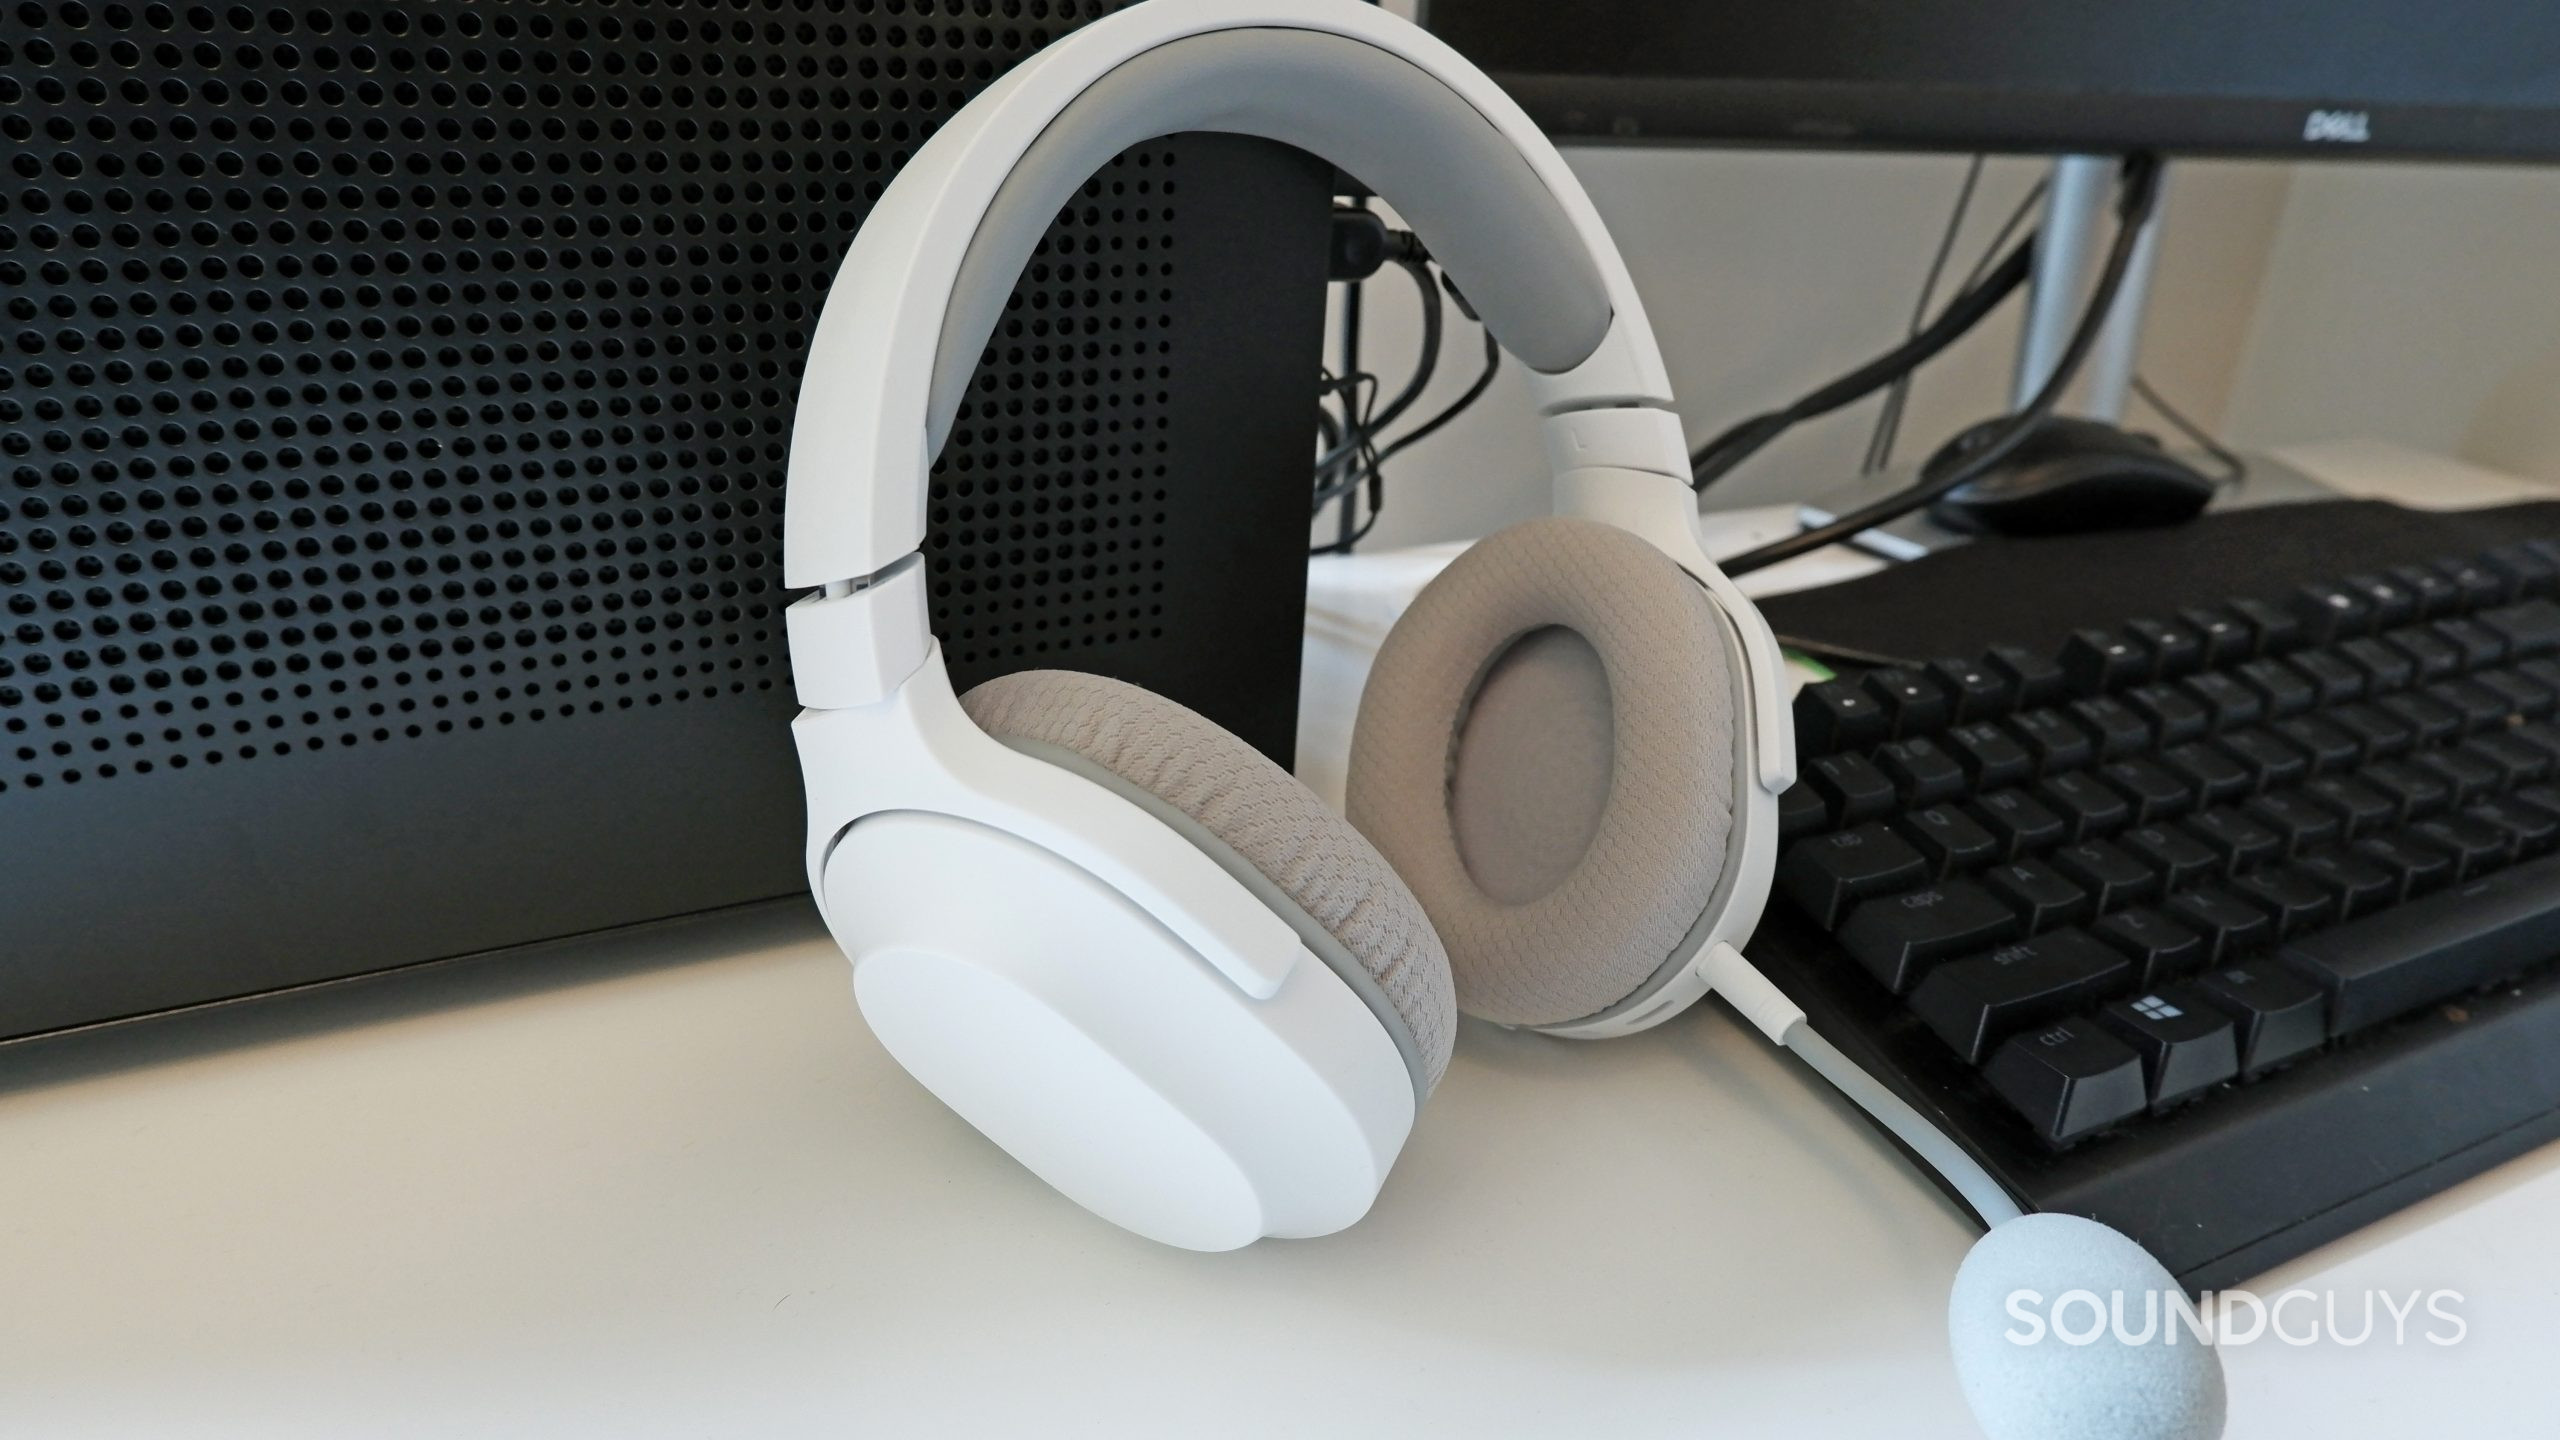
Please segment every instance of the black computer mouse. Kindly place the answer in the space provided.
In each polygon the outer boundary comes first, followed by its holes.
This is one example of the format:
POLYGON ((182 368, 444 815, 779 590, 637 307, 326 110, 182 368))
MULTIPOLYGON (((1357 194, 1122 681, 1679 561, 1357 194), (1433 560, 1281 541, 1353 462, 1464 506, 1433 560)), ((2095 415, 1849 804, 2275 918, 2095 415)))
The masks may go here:
MULTIPOLYGON (((2155 440, 2098 420, 2050 416, 1989 472, 1954 489, 1930 505, 1931 519, 1963 533, 2037 536, 2168 525, 2188 520, 2204 508, 2217 487, 2211 477, 2166 453, 2155 440)), ((2004 418, 1983 422, 1958 435, 1929 460, 1925 474, 1941 474, 1990 441, 2009 422, 2004 418)))

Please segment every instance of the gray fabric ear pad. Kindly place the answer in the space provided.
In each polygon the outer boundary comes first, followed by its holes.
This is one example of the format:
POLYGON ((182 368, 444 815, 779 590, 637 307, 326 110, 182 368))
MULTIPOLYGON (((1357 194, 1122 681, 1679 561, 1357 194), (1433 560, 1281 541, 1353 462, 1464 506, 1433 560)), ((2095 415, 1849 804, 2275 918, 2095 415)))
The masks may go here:
POLYGON ((1704 912, 1720 881, 1735 823, 1738 682, 1731 672, 1721 619, 1700 584, 1635 535, 1591 521, 1549 517, 1503 530, 1466 551, 1417 596, 1379 651, 1359 707, 1348 774, 1348 813, 1414 891, 1448 949, 1462 1010, 1503 1024, 1550 1025, 1586 1018, 1628 997, 1657 973, 1704 912))
POLYGON ((1259 876, 1256 890, 1379 1014, 1413 1072, 1419 1097, 1436 1085, 1451 1055, 1457 1013, 1447 959, 1422 907, 1369 841, 1285 770, 1213 722, 1146 689, 1091 674, 1029 670, 986 681, 961 699, 972 720, 997 740, 1112 786, 1156 812, 1249 883, 1259 876))

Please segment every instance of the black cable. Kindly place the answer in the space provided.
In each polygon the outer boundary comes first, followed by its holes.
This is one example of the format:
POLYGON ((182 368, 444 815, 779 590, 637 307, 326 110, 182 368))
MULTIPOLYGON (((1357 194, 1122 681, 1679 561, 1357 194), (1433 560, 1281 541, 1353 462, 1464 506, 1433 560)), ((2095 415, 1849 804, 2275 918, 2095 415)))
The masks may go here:
POLYGON ((2144 376, 2137 374, 2131 378, 2130 385, 2146 404, 2189 441, 2212 457, 2224 469, 2223 485, 2234 488, 2245 481, 2249 467, 2244 458, 2224 446, 2159 393, 2144 376))
POLYGON ((1692 486, 1701 491, 1798 423, 1858 401, 1939 354, 1963 336, 2024 283, 2031 271, 2035 236, 2029 235, 1978 285, 1956 297, 1939 317, 1910 339, 1779 410, 1752 417, 1728 429, 1692 454, 1692 486))
POLYGON ((2034 213, 2048 190, 2049 177, 2040 176, 2021 197, 1979 257, 1959 289, 1971 289, 1986 274, 2010 236, 2034 213))
MULTIPOLYGON (((1939 284, 1967 217, 1987 159, 1979 153, 1972 156, 1906 327, 1906 340, 1919 334, 1925 324, 1939 284)), ((1877 415, 1860 473, 1872 473, 1885 467, 1914 373, 1906 372, 1894 380, 1877 415)))
POLYGON ((1917 509, 1985 473, 2010 456, 2052 412, 2094 346, 2122 288, 2140 233, 2156 209, 2160 186, 2159 158, 2146 152, 2127 157, 2118 205, 2118 228, 2096 287, 2064 351, 2037 393, 1984 445, 1961 456, 1941 473, 1925 476, 1918 484, 1821 525, 1720 562, 1727 575, 1741 575, 1838 542, 1917 509))
POLYGON ((1367 438, 1402 416, 1417 400, 1434 373, 1443 341, 1444 314, 1441 294, 1427 266, 1421 259, 1399 256, 1394 262, 1414 280, 1420 292, 1422 332, 1417 360, 1406 385, 1374 417, 1338 440, 1333 447, 1318 458, 1314 467, 1320 486, 1356 456, 1367 438))
MULTIPOLYGON (((1987 244, 1959 288, 1959 293, 1973 289, 2003 254, 2010 238, 2034 211, 2047 190, 2048 179, 2040 176, 2025 192, 1987 244)), ((1880 417, 1881 445, 1873 451, 1870 473, 1890 468, 1916 372, 1898 378, 1887 400, 1888 414, 1880 417)))
MULTIPOLYGON (((1362 324, 1362 284, 1355 280, 1345 285, 1342 299, 1339 347, 1342 375, 1355 379, 1361 372, 1359 357, 1362 324)), ((1339 543, 1350 544, 1356 524, 1351 504, 1346 503, 1337 525, 1339 543)), ((1369 211, 1369 201, 1365 196, 1354 200, 1350 208, 1362 212, 1369 211)), ((1356 414, 1346 398, 1344 420, 1347 431, 1356 414)), ((1320 470, 1316 479, 1321 483, 1323 474, 1320 470)))
MULTIPOLYGON (((1344 413, 1338 423, 1318 398, 1318 429, 1326 447, 1316 461, 1316 516, 1339 499, 1345 521, 1333 542, 1307 548, 1311 556, 1340 556, 1368 536, 1385 506, 1385 463, 1447 426, 1483 396, 1503 364, 1503 347, 1485 330, 1485 365, 1460 396, 1386 446, 1380 446, 1380 435, 1409 411, 1435 374, 1446 326, 1440 298, 1447 277, 1436 279, 1419 244, 1398 233, 1409 249, 1393 258, 1423 291, 1423 342, 1411 376, 1385 405, 1377 405, 1377 377, 1362 373, 1343 383, 1326 376, 1326 394, 1344 396, 1344 413), (1366 519, 1354 525, 1363 488, 1370 497, 1366 519), (1370 402, 1359 406, 1359 384, 1370 384, 1370 402)), ((1452 290, 1459 309, 1472 321, 1476 313, 1452 290)))
POLYGON ((1483 337, 1484 363, 1477 377, 1467 389, 1431 418, 1415 426, 1383 450, 1378 458, 1381 463, 1431 435, 1449 423, 1481 397, 1493 382, 1499 369, 1501 349, 1498 343, 1488 331, 1483 337))

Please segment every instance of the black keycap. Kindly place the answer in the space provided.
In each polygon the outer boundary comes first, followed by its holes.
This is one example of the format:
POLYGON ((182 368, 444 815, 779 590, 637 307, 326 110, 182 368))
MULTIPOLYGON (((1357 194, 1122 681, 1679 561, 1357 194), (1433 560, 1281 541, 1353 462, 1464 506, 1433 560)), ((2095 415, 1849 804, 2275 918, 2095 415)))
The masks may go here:
POLYGON ((2560 761, 2560 727, 2548 722, 2534 722, 2513 727, 2508 734, 2515 740, 2540 750, 2560 761))
POLYGON ((2361 756, 2361 746, 2355 737, 2324 719, 2314 716, 2301 716, 2275 722, 2268 729, 2307 753, 2315 774, 2354 765, 2361 756))
POLYGON ((2471 671, 2496 664, 2505 657, 2505 642, 2491 630, 2469 619, 2441 620, 2431 627, 2431 632, 2456 650, 2461 655, 2460 670, 2471 671))
POLYGON ((2505 832, 2511 841, 2510 854, 2517 858, 2529 858, 2541 855, 2550 849, 2555 836, 2560 836, 2560 822, 2537 807, 2508 800, 2485 800, 2466 808, 2462 817, 2505 832))
POLYGON ((2512 710, 2507 698, 2497 691, 2470 679, 2456 679, 2433 684, 2421 692, 2428 699, 2453 711, 2460 717, 2462 733, 2477 734, 2504 726, 2512 710))
POLYGON ((2063 930, 1936 966, 1911 997, 1911 1009, 1969 1064, 1980 1064, 2001 1040, 2020 1030, 2068 1015, 2130 984, 2130 961, 2081 931, 2063 930))
POLYGON ((2560 662, 2548 657, 2520 661, 2511 667, 2516 672, 2556 692, 2560 692, 2560 662))
POLYGON ((2368 766, 2359 773, 2359 778, 2393 804, 2395 820, 2402 823, 2427 816, 2446 807, 2452 798, 2450 788, 2441 776, 2403 761, 2382 761, 2368 766))
POLYGON ((2124 702, 2154 730, 2156 743, 2163 746, 2178 744, 2204 736, 2211 729, 2211 716, 2195 698, 2182 688, 2171 684, 2154 684, 2135 688, 2125 693, 2124 702))
POLYGON ((2146 898, 2160 890, 2160 874, 2118 847, 2104 840, 2087 840, 2057 849, 2047 858, 2056 871, 2088 893, 2097 911, 2103 913, 2135 899, 2146 898))
POLYGON ((2164 906, 2166 915, 2196 933, 2206 950, 2206 963, 2215 965, 2271 940, 2274 924, 2265 914, 2227 892, 2211 886, 2199 886, 2173 894, 2164 906))
POLYGON ((2147 750, 2152 742, 2151 726, 2142 717, 2120 700, 2110 697, 2096 697, 2075 701, 2065 708, 2072 719, 2095 739, 2099 758, 2113 758, 2147 750))
POLYGON ((2338 911, 2338 900, 2330 890, 2286 865, 2264 867, 2230 882, 2234 895, 2269 915, 2277 938, 2294 935, 2328 922, 2338 911))
POLYGON ((2259 796, 2243 804, 2244 813, 2277 835, 2282 854, 2294 854, 2344 838, 2344 825, 2329 807, 2319 804, 2303 791, 2286 789, 2259 796))
POLYGON ((2218 667, 2248 658, 2256 648, 2255 636, 2249 623, 2226 607, 2206 606, 2181 609, 2176 618, 2198 636, 2202 650, 2202 666, 2218 667))
POLYGON ((2205 956, 2204 942, 2196 933, 2149 906, 2134 906, 2105 917, 2093 927, 2092 933, 2132 961, 2136 986, 2154 986, 2187 974, 2203 963, 2205 956))
POLYGON ((1951 699, 1956 724, 1998 716, 2012 707, 2014 685, 1982 661, 1950 658, 1933 661, 1927 668, 1928 677, 1951 699))
POLYGON ((2216 743, 2249 772, 2253 790, 2289 785, 2306 777, 2310 769, 2310 757, 2304 752, 2268 729, 2252 727, 2222 736, 2216 743))
POLYGON ((1874 764, 1861 755, 1827 755, 1811 761, 1805 768, 1805 777, 1828 802, 1836 824, 1845 826, 1889 813, 1894 806, 1895 792, 1892 783, 1874 764))
POLYGON ((1780 802, 1780 837, 1789 839, 1823 830, 1830 825, 1829 807, 1824 798, 1810 785, 1801 779, 1782 794, 1780 802))
POLYGON ((1982 873, 1982 882, 1997 897, 2008 902, 2019 917, 2023 930, 2032 934, 2087 918, 2095 911, 2089 894, 2037 859, 2022 859, 1996 866, 1982 873))
POLYGON ((2032 756, 2008 731, 1994 724, 1978 722, 1956 728, 1943 737, 1942 745, 1957 761, 1976 790, 1988 790, 2030 778, 2035 770, 2032 756))
POLYGON ((2116 843, 2162 875, 2165 889, 2178 889, 2220 872, 2223 863, 2217 852, 2192 835, 2174 826, 2151 825, 2130 830, 2117 837, 2116 843))
POLYGON ((2511 584, 2507 578, 2478 560, 2462 557, 2449 557, 2435 562, 2432 568, 2457 590, 2459 597, 2452 608, 2456 614, 2506 602, 2512 597, 2511 584))
POLYGON ((2449 854, 2406 833, 2395 833, 2370 837, 2353 843, 2352 852, 2386 870, 2393 878, 2399 901, 2433 890, 2452 880, 2455 862, 2449 854))
POLYGON ((2397 878, 2379 865, 2342 849, 2325 847, 2297 858, 2292 867, 2308 880, 2328 890, 2336 902, 2338 917, 2349 920, 2395 901, 2399 888, 2397 878))
POLYGON ((1985 950, 2019 933, 2016 912, 1971 881, 1953 880, 1899 895, 1879 897, 1856 906, 1836 934, 1840 944, 1894 994, 1907 994, 1930 965, 1953 956, 1985 950))
POLYGON ((2502 733, 2482 735, 2461 747, 2468 752, 2480 756, 2499 769, 2503 777, 2500 789, 2537 782, 2553 772, 2554 760, 2549 753, 2502 733))
POLYGON ((2285 653, 2299 647, 2309 637, 2302 622, 2287 609, 2256 600, 2237 600, 2229 603, 2226 608, 2250 627, 2254 635, 2252 654, 2261 656, 2285 653))
POLYGON ((2427 628, 2407 627, 2382 637, 2383 643, 2402 653, 2413 663, 2417 682, 2423 685, 2454 676, 2466 668, 2464 651, 2427 628))
POLYGON ((2210 971, 2196 979, 2195 989, 2234 1023, 2241 1076, 2252 1077, 2319 1048, 2326 1040, 2326 1000, 2320 988, 2270 958, 2210 971))
POLYGON ((2100 773, 2107 783, 2124 795, 2132 808, 2132 820, 2138 824, 2173 817, 2194 806, 2196 794, 2186 781, 2148 760, 2134 759, 2114 762, 2103 767, 2100 773))
POLYGON ((2507 669, 2481 671, 2470 677, 2472 682, 2497 694, 2506 704, 2511 713, 2530 719, 2539 719, 2549 716, 2560 702, 2560 695, 2518 671, 2507 669))
POLYGON ((1813 755, 1870 747, 1891 738, 1891 718, 1864 688, 1854 681, 1836 679, 1803 686, 1798 691, 1791 706, 1797 738, 1804 754, 1813 755))
POLYGON ((2091 1017, 2069 1017, 2010 1038, 1983 1068, 1983 1078, 2046 1144, 2059 1148, 2144 1111, 2148 1094, 2140 1058, 2124 1043, 2105 1033, 2091 1017))
POLYGON ((2560 605, 2544 598, 2482 611, 2474 618, 2507 643, 2509 656, 2517 660, 2560 652, 2560 605))
POLYGON ((2505 773, 2502 768, 2468 747, 2456 746, 2417 752, 2408 763, 2427 771, 2445 782, 2451 793, 2450 803, 2458 807, 2504 786, 2505 773))
POLYGON ((2062 819, 2068 838, 2077 839, 2108 833, 2130 822, 2133 813, 2129 800, 2097 777, 2083 772, 2050 776, 2039 785, 2037 795, 2053 813, 2062 819))
POLYGON ((2369 607, 2371 628, 2381 629, 2405 624, 2417 618, 2419 607, 2418 598, 2386 575, 2358 574, 2347 577, 2339 585, 2363 599, 2369 607))
POLYGON ((2346 639, 2361 635, 2372 627, 2373 611, 2369 602, 2350 588, 2337 583, 2318 583, 2300 587, 2292 597, 2291 611, 2302 624, 2306 638, 2316 643, 2346 639))
POLYGON ((2245 795, 2253 788, 2249 772, 2226 752, 2205 741, 2196 741, 2161 752, 2160 763, 2195 792, 2201 803, 2211 804, 2245 795))
POLYGON ((2180 823, 2184 828, 2216 853, 2225 874, 2277 857, 2283 849, 2282 837, 2237 808, 2219 807, 2201 812, 2180 823))
POLYGON ((2017 707, 2031 708, 2048 704, 2063 698, 2069 693, 2069 678, 2058 663, 2048 657, 2017 646, 1995 646, 1986 652, 1985 663, 2012 686, 2017 707))
POLYGON ((2454 864, 2454 880, 2459 883, 2507 863, 2514 856, 2514 838, 2499 828, 2458 813, 2420 821, 2410 827, 2411 834, 2451 856, 2454 864))
POLYGON ((2016 789, 2003 789, 1974 801, 1975 812, 1999 843, 2005 856, 2029 854, 2063 842, 2068 837, 2062 820, 2036 799, 2016 789))
POLYGON ((1918 886, 1931 878, 1930 868, 1918 850, 1880 823, 1868 822, 1849 829, 1798 841, 1787 850, 1778 867, 1778 886, 1824 929, 1832 929, 1854 901, 1918 886))
POLYGON ((2204 647, 2198 635, 2182 624, 2138 618, 2125 624, 2124 628, 2128 635, 2148 649, 2152 658, 2152 673, 2161 679, 2174 679, 2202 668, 2204 647))
POLYGON ((2535 547, 2519 543, 2492 551, 2479 558, 2481 565, 2508 580, 2511 594, 2529 597, 2547 595, 2560 588, 2560 567, 2535 547))
POLYGON ((2138 684, 2152 677, 2152 658, 2146 646, 2126 632, 2090 628, 2073 632, 2057 657, 2076 694, 2090 695, 2138 684))
POLYGON ((2266 703, 2266 714, 2271 717, 2283 717, 2309 711, 2318 700, 2318 689, 2308 677, 2285 660, 2261 659, 2238 666, 2232 673, 2244 684, 2257 691, 2266 703))
POLYGON ((2415 743, 2416 733, 2413 725, 2372 703, 2359 702, 2335 707, 2327 712, 2327 719, 2356 740, 2361 754, 2368 759, 2399 754, 2415 743))
POLYGON ((2433 620, 2463 609, 2463 593, 2452 581, 2431 565, 2407 564, 2391 567, 2384 576, 2415 599, 2415 619, 2433 620))
POLYGON ((2296 941, 2279 951, 2278 959, 2328 992, 2330 1035, 2345 1034, 2457 995, 2560 954, 2560 858, 2547 856, 2296 941))
POLYGON ((2461 715, 2420 693, 2385 695, 2369 703, 2407 726, 2415 738, 2416 745, 2435 745, 2460 734, 2463 728, 2461 715))
POLYGON ((2216 731, 2255 723, 2266 714, 2266 700, 2259 692, 2228 673, 2208 672, 2187 678, 2182 685, 2206 710, 2216 731))
POLYGON ((1887 667, 1868 672, 1863 678, 1864 688, 1890 716, 1896 736, 1928 735, 1948 725, 1953 715, 1953 702, 1943 689, 1921 671, 1899 667, 1887 667))
POLYGON ((1966 777, 1956 760, 1929 738, 1909 738, 1889 744, 1876 751, 1876 763, 1893 784, 1905 805, 1920 805, 1961 795, 1968 789, 1966 777))
POLYGON ((2401 817, 2393 800, 2369 785, 2346 775, 2324 775, 2310 780, 2301 787, 2301 793, 2312 802, 2327 809, 2338 818, 2343 835, 2352 838, 2397 822, 2401 817))
POLYGON ((2509 798, 2560 818, 2560 787, 2548 785, 2533 785, 2520 788, 2509 798))
POLYGON ((2095 742, 2089 734, 2059 710, 2038 710, 2014 715, 2006 723, 2034 759, 2040 774, 2077 768, 2090 762, 2095 757, 2095 742))
POLYGON ((2366 673, 2329 650, 2302 651, 2291 657, 2288 663, 2316 688, 2319 705, 2330 706, 2361 697, 2367 680, 2366 673))
POLYGON ((2234 1023, 2192 987, 2174 984, 2107 1004, 2099 1012, 2101 1022, 2142 1056, 2153 1112, 2163 1111, 2239 1074, 2234 1023))
POLYGON ((2004 858, 2001 845, 1975 818, 1953 805, 1936 805, 1908 813, 1894 822, 1897 829, 1925 858, 1936 875, 1973 869, 2004 858))
POLYGON ((2336 652, 2366 675, 2365 693, 2371 694, 2400 690, 2413 683, 2417 674, 2417 665, 2406 652, 2378 638, 2369 637, 2350 641, 2337 647, 2336 652))

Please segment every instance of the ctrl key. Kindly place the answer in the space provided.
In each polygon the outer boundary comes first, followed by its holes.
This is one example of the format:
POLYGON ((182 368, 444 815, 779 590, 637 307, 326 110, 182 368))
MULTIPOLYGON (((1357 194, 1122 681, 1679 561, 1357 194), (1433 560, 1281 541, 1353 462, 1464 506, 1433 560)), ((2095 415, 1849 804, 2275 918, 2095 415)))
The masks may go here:
POLYGON ((2142 1062, 2132 1049, 2103 1030, 2093 1018, 2075 1016, 2015 1035, 1996 1052, 1982 1071, 1985 1080, 2047 1144, 2060 1147, 2144 1111, 2148 1100, 2142 1062))

